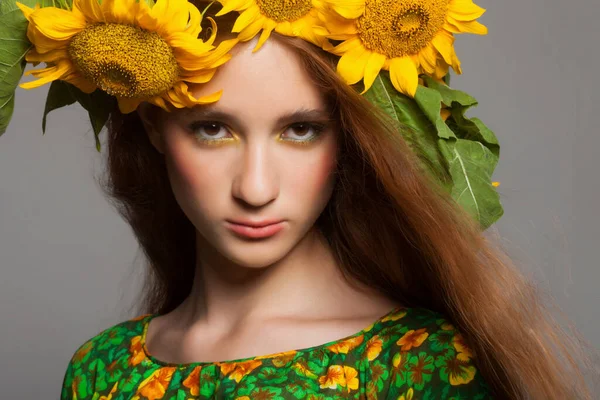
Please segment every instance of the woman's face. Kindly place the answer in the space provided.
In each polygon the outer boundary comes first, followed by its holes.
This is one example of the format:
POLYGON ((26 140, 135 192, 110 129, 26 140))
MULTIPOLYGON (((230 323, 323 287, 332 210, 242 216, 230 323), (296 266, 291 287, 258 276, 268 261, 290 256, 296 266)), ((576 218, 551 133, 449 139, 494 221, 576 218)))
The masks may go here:
POLYGON ((207 95, 223 89, 221 100, 213 104, 167 114, 162 124, 162 142, 152 141, 165 156, 170 180, 177 201, 200 235, 203 243, 238 265, 256 268, 267 266, 283 258, 307 235, 329 200, 333 189, 337 147, 337 133, 321 93, 313 84, 293 51, 275 40, 269 40, 258 52, 252 53, 254 41, 237 46, 232 59, 221 68, 210 82, 194 93, 195 96, 207 95), (237 225, 231 221, 262 222, 267 220, 284 221, 277 226, 280 230, 268 237, 249 237, 244 234, 261 235, 261 231, 237 225))

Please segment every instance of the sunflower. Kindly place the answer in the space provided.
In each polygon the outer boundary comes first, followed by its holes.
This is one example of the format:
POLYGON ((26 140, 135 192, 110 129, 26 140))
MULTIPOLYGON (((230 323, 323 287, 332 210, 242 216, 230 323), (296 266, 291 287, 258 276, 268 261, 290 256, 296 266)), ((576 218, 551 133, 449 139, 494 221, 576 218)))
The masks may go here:
POLYGON ((141 102, 146 101, 168 110, 173 106, 179 108, 214 102, 219 99, 221 92, 197 98, 192 95, 193 85, 209 82, 218 67, 231 57, 228 52, 238 40, 223 41, 217 48, 212 45, 216 34, 216 27, 214 22, 211 36, 206 42, 198 39, 202 17, 198 9, 186 0, 158 0, 153 7, 148 6, 145 0, 102 0, 101 4, 96 0, 74 0, 71 10, 49 7, 32 9, 24 5, 17 3, 29 22, 27 36, 34 47, 26 54, 26 60, 35 64, 45 62, 48 67, 26 72, 39 79, 19 85, 26 89, 34 88, 55 80, 62 80, 70 83, 89 94, 98 88, 116 97, 121 112, 129 113, 135 110, 141 102))
POLYGON ((337 66, 338 72, 350 85, 364 79, 365 91, 369 89, 381 69, 389 70, 392 83, 397 90, 414 98, 418 84, 418 75, 423 73, 439 79, 446 75, 450 66, 458 74, 462 73, 459 60, 454 51, 454 33, 462 33, 487 34, 487 28, 475 20, 486 11, 469 0, 355 0, 351 2, 340 0, 324 0, 326 6, 322 11, 330 39, 344 41, 329 51, 341 56, 337 66))
POLYGON ((299 37, 322 48, 327 41, 326 34, 317 11, 322 7, 321 0, 219 0, 223 7, 215 16, 220 16, 235 10, 240 13, 232 29, 232 33, 239 33, 238 38, 242 42, 250 40, 261 32, 259 39, 254 51, 259 49, 274 31, 286 36, 299 37))

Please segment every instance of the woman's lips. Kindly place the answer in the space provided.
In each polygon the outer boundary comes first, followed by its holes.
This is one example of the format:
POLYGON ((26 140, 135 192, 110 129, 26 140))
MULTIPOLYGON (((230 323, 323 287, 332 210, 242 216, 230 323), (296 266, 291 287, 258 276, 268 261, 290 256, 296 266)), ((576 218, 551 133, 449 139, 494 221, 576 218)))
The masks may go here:
POLYGON ((279 232, 284 228, 283 221, 276 223, 263 226, 259 227, 254 227, 246 225, 234 223, 227 220, 226 224, 229 229, 235 233, 241 236, 249 238, 264 238, 269 237, 279 232))

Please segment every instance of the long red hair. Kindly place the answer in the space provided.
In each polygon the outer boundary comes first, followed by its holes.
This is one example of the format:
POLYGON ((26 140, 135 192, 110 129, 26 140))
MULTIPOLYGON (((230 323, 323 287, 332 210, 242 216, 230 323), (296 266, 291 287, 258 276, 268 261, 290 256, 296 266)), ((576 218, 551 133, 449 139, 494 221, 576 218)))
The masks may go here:
MULTIPOLYGON (((293 38, 278 37, 297 52, 314 82, 322 91, 340 128, 338 180, 330 201, 316 223, 327 239, 341 269, 350 282, 362 282, 407 306, 420 306, 443 313, 460 330, 472 349, 479 370, 493 389, 496 398, 507 399, 592 399, 582 372, 587 369, 596 376, 588 353, 595 352, 566 318, 571 333, 566 332, 554 318, 553 311, 561 312, 548 294, 541 291, 518 270, 503 250, 481 232, 478 226, 439 185, 419 170, 418 161, 398 131, 399 127, 342 81, 335 71, 335 59, 309 43, 293 38)), ((130 224, 149 262, 139 312, 164 314, 176 308, 190 293, 196 262, 195 229, 179 207, 172 193, 163 157, 152 146, 137 114, 123 115, 114 111, 109 122, 108 151, 108 173, 103 185, 123 216, 130 224)))

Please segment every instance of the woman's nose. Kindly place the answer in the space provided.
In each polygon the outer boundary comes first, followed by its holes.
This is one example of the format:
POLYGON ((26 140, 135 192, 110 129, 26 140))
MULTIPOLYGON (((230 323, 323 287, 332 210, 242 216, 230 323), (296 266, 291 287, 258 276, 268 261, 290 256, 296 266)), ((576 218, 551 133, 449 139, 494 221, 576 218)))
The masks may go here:
POLYGON ((233 196, 254 207, 259 207, 267 204, 276 198, 279 193, 279 176, 275 158, 269 155, 268 147, 268 143, 247 144, 240 162, 237 175, 233 182, 232 191, 233 196))

